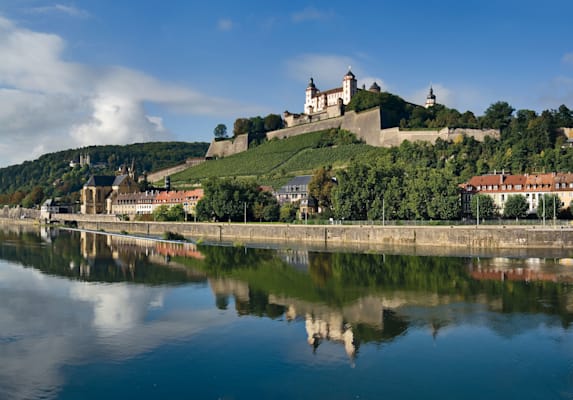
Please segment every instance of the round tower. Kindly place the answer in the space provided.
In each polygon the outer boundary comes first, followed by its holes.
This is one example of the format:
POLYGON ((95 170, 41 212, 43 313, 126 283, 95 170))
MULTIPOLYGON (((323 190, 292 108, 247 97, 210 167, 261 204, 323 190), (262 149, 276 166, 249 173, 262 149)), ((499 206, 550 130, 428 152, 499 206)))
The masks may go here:
POLYGON ((343 79, 343 97, 342 95, 343 102, 346 106, 350 102, 351 98, 356 94, 357 90, 357 81, 354 74, 351 72, 350 67, 347 73, 343 79))
POLYGON ((426 108, 428 108, 434 106, 436 103, 436 97, 433 92, 433 88, 431 85, 429 92, 429 93, 426 98, 425 107, 426 108))
POLYGON ((313 99, 316 95, 318 92, 318 90, 315 85, 313 81, 313 78, 311 77, 307 88, 306 89, 306 97, 305 102, 304 111, 306 114, 310 114, 314 108, 313 99))

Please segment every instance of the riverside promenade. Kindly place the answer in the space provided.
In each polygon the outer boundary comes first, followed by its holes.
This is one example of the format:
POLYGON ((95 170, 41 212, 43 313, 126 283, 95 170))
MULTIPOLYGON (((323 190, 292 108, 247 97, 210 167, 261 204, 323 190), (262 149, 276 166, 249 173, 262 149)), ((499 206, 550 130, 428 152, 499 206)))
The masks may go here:
POLYGON ((357 245, 368 247, 376 247, 382 245, 398 245, 434 247, 448 247, 462 249, 570 249, 573 253, 573 225, 496 225, 428 226, 332 225, 318 225, 247 223, 139 222, 118 221, 114 216, 92 216, 72 214, 56 214, 53 219, 65 223, 73 223, 77 228, 111 232, 126 232, 132 234, 151 236, 159 236, 168 231, 178 233, 188 238, 199 241, 203 240, 235 243, 240 242, 279 243, 285 245, 306 243, 316 245, 350 246, 357 245))

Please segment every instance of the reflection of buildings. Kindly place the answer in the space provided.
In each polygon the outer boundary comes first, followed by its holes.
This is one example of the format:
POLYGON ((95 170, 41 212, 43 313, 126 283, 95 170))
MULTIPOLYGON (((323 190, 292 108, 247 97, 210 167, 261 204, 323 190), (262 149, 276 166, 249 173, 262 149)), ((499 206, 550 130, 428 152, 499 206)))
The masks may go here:
POLYGON ((277 252, 278 257, 288 264, 292 266, 298 270, 308 270, 309 264, 309 254, 308 250, 283 249, 279 249, 277 252))
POLYGON ((550 263, 546 260, 537 258, 521 259, 497 258, 478 260, 477 263, 470 265, 470 274, 473 279, 482 280, 515 281, 534 282, 532 281, 566 282, 573 282, 573 271, 564 270, 560 265, 567 265, 568 259, 557 259, 550 263))
POLYGON ((103 235, 87 232, 80 232, 80 243, 81 253, 84 259, 80 265, 80 276, 90 277, 91 269, 98 265, 100 261, 104 263, 111 259, 116 266, 121 270, 122 274, 133 279, 138 262, 144 259, 152 263, 185 270, 190 276, 197 273, 184 266, 180 266, 171 261, 171 257, 178 256, 189 258, 201 259, 205 258, 193 243, 172 243, 143 238, 130 237, 119 235, 103 235))

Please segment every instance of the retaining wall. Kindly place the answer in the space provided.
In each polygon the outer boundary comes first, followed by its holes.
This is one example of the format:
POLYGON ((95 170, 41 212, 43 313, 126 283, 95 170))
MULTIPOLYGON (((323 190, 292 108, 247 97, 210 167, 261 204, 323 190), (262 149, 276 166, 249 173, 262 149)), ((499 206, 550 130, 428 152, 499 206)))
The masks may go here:
POLYGON ((360 226, 330 225, 249 224, 231 223, 190 223, 132 222, 78 221, 78 227, 88 229, 149 235, 160 235, 167 231, 176 232, 190 238, 231 242, 279 242, 286 245, 290 243, 307 243, 327 245, 365 245, 375 247, 379 245, 405 245, 451 247, 471 249, 507 249, 552 248, 573 250, 573 228, 565 227, 510 227, 498 226, 470 227, 466 226, 438 227, 407 227, 366 225, 360 226))
POLYGON ((248 134, 242 134, 244 135, 239 135, 235 138, 226 140, 217 141, 213 140, 210 145, 205 157, 208 158, 219 158, 224 157, 243 152, 248 150, 248 134))

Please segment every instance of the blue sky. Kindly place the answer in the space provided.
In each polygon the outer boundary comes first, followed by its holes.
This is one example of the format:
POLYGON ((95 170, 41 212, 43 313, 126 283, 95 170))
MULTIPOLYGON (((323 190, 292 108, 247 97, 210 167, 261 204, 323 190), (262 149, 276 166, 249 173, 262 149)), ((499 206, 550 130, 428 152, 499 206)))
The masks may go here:
POLYGON ((303 110, 304 90, 311 75, 321 90, 339 86, 349 65, 362 86, 376 81, 382 88, 421 105, 431 83, 440 104, 481 115, 492 102, 507 100, 514 108, 540 111, 564 104, 573 109, 573 41, 570 27, 573 1, 460 0, 424 1, 288 1, 155 1, 79 0, 73 1, 1 0, 0 11, 0 167, 33 159, 46 152, 95 144, 120 144, 156 140, 211 141, 216 124, 225 123, 231 133, 235 118, 303 110))

